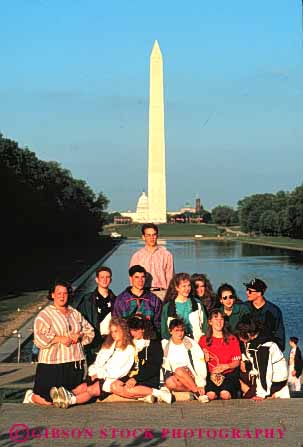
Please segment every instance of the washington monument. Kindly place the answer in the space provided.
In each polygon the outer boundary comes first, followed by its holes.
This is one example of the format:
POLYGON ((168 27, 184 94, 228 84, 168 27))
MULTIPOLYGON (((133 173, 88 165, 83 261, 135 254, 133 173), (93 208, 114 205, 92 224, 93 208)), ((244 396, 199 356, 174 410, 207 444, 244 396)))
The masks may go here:
POLYGON ((165 161, 165 141, 164 118, 164 105, 163 82, 163 64, 161 51, 158 43, 156 39, 150 57, 150 87, 149 110, 149 135, 148 158, 148 213, 150 222, 159 223, 166 223, 166 184, 165 161))

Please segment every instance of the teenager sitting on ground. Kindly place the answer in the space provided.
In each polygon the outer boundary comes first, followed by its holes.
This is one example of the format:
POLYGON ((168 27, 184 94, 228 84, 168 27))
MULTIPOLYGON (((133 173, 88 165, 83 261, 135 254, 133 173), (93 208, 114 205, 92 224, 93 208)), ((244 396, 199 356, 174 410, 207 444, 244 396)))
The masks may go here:
POLYGON ((61 408, 67 408, 72 405, 81 404, 88 402, 92 399, 112 392, 111 387, 112 383, 118 379, 127 376, 134 362, 135 354, 135 349, 132 342, 127 323, 124 319, 115 317, 111 319, 109 326, 110 333, 105 340, 100 351, 97 355, 96 361, 89 367, 88 373, 90 378, 89 382, 84 382, 70 392, 63 387, 56 388, 52 388, 51 395, 54 405, 61 408))
POLYGON ((169 340, 162 340, 162 344, 164 353, 163 363, 164 377, 166 387, 172 391, 184 391, 191 392, 194 398, 203 403, 208 402, 208 398, 205 395, 205 388, 207 371, 203 352, 197 342, 189 337, 185 336, 185 325, 182 319, 174 319, 170 321, 169 330, 171 337, 169 340))
POLYGON ((218 309, 214 309, 210 313, 208 322, 209 326, 207 331, 206 336, 201 337, 199 343, 204 352, 207 363, 209 373, 207 377, 206 391, 210 401, 220 397, 223 400, 228 400, 232 398, 236 398, 239 388, 239 375, 238 368, 240 364, 241 356, 240 346, 237 338, 229 332, 222 312, 218 309))
POLYGON ((161 332, 162 338, 169 339, 170 337, 169 326, 171 319, 180 318, 184 321, 185 327, 185 334, 198 342, 201 336, 206 332, 207 324, 207 318, 205 309, 202 303, 197 299, 190 296, 191 290, 190 275, 186 273, 177 273, 171 280, 166 294, 161 319, 161 332))
POLYGON ((49 298, 53 300, 53 303, 40 311, 35 320, 34 325, 34 341, 35 345, 39 350, 34 389, 26 392, 24 403, 33 403, 43 405, 52 405, 50 393, 51 388, 55 386, 75 387, 82 382, 84 375, 84 369, 85 359, 82 346, 91 343, 94 337, 94 332, 93 328, 77 310, 68 305, 70 293, 70 284, 63 281, 57 281, 50 290, 49 294, 49 298))
POLYGON ((125 398, 133 399, 137 398, 147 403, 154 403, 156 399, 170 404, 172 399, 171 393, 167 390, 159 390, 160 374, 160 369, 162 364, 163 356, 162 346, 160 341, 155 339, 155 335, 152 330, 152 327, 150 322, 139 317, 133 317, 128 320, 128 324, 130 331, 136 350, 135 363, 129 375, 129 379, 125 382, 118 380, 112 384, 111 389, 113 393, 125 398))
POLYGON ((289 391, 287 384, 288 374, 287 363, 282 352, 276 343, 272 341, 272 337, 263 334, 263 324, 252 317, 244 317, 237 327, 239 339, 244 343, 244 352, 242 355, 240 378, 241 389, 243 394, 243 398, 259 401, 269 398, 290 398, 289 391))

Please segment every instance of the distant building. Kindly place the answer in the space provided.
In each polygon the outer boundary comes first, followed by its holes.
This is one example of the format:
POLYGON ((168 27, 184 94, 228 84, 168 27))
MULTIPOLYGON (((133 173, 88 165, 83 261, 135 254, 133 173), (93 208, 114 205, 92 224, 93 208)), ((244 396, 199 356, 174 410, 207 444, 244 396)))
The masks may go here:
POLYGON ((196 198, 195 203, 195 212, 198 214, 201 210, 201 202, 200 198, 196 198))
POLYGON ((136 212, 132 212, 130 211, 126 212, 122 212, 120 213, 123 217, 131 219, 134 222, 142 223, 146 223, 149 222, 149 213, 148 198, 145 192, 143 191, 137 202, 136 212))
POLYGON ((149 207, 148 198, 145 192, 143 191, 137 202, 136 215, 137 221, 140 223, 148 222, 149 220, 149 207))

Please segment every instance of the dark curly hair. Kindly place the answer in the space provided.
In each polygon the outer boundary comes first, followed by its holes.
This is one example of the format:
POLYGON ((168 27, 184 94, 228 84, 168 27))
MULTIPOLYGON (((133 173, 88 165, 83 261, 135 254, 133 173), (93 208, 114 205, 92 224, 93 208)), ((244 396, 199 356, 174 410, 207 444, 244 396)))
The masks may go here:
POLYGON ((236 327, 236 331, 235 332, 238 338, 242 339, 243 340, 247 340, 251 337, 249 336, 254 336, 260 333, 264 326, 262 322, 255 317, 248 314, 249 315, 244 315, 238 323, 236 327))
POLYGON ((56 280, 52 282, 49 288, 48 294, 48 298, 49 300, 53 300, 52 295, 54 293, 57 286, 65 287, 67 289, 68 295, 68 301, 69 303, 72 299, 74 295, 74 291, 72 285, 67 281, 59 279, 56 279, 56 280))
POLYGON ((235 289, 231 284, 227 283, 222 283, 224 284, 221 284, 217 291, 217 296, 219 300, 222 298, 222 295, 224 291, 228 291, 232 293, 234 299, 234 303, 242 303, 242 300, 238 297, 235 289))
POLYGON ((157 339, 156 338, 156 334, 154 330, 153 326, 150 320, 148 320, 139 316, 133 316, 129 318, 128 317, 127 323, 130 330, 134 330, 143 329, 144 333, 143 338, 147 340, 157 339))

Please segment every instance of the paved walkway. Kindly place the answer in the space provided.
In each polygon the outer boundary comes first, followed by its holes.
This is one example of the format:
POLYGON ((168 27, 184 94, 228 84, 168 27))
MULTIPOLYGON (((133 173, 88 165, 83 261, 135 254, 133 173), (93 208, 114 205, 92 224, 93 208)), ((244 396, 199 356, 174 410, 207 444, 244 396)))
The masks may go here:
POLYGON ((60 446, 65 447, 76 446, 96 447, 141 446, 199 446, 228 447, 232 446, 249 447, 261 447, 269 445, 275 447, 303 447, 303 399, 268 400, 260 403, 242 400, 236 400, 227 402, 219 401, 206 404, 201 404, 196 401, 180 401, 179 399, 188 398, 187 393, 179 393, 177 397, 178 401, 170 405, 162 403, 151 405, 140 402, 124 400, 111 397, 101 403, 95 403, 72 407, 67 410, 18 403, 24 395, 25 389, 31 388, 36 365, 26 364, 2 364, 0 366, 0 391, 2 395, 0 411, 0 446, 12 447, 16 445, 29 447, 60 446), (16 403, 9 403, 6 399, 15 400, 16 403))
POLYGON ((227 402, 219 401, 207 404, 201 404, 197 402, 177 402, 170 406, 166 404, 120 403, 97 403, 72 407, 67 410, 52 408, 44 408, 32 405, 12 404, 1 404, 1 423, 0 446, 8 446, 21 445, 33 447, 58 446, 66 447, 75 446, 99 447, 134 446, 197 446, 228 447, 232 446, 249 447, 262 447, 266 446, 283 447, 303 447, 303 399, 290 399, 288 400, 269 400, 258 404, 252 401, 236 400, 227 402))

